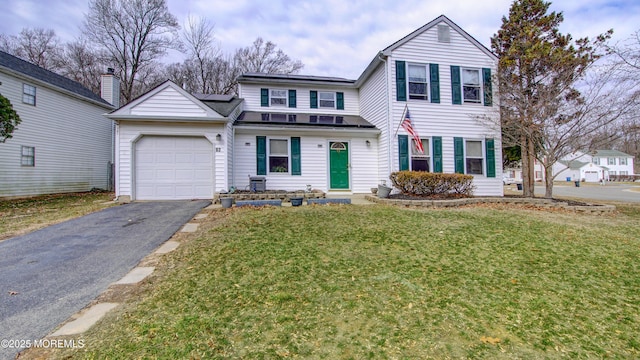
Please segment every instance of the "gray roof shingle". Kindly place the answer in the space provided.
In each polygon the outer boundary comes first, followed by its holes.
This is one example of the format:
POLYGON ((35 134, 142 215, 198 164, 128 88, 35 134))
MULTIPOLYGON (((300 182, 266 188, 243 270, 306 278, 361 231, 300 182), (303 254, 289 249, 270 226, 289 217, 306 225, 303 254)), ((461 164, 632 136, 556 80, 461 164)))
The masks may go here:
POLYGON ((0 51, 0 66, 46 83, 61 89, 68 91, 77 95, 103 104, 111 108, 110 104, 87 88, 75 81, 45 69, 2 51, 0 51))

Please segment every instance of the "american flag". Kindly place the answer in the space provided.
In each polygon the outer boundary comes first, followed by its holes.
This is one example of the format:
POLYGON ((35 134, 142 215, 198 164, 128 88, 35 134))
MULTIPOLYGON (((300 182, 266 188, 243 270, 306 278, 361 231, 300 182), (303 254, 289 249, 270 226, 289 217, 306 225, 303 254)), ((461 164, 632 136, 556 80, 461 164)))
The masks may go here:
POLYGON ((424 149, 420 138, 417 132, 413 126, 410 116, 410 112, 407 106, 404 117, 402 120, 401 125, 405 130, 409 134, 412 136, 414 141, 416 145, 417 150, 422 154, 424 154, 424 149))

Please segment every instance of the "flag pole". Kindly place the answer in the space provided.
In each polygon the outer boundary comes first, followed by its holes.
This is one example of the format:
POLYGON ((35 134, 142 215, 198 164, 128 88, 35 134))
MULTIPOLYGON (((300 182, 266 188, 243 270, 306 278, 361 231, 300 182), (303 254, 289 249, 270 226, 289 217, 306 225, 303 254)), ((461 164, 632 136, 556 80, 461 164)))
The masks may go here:
POLYGON ((404 120, 406 112, 408 109, 408 104, 405 104, 405 107, 402 114, 401 119, 397 128, 396 129, 394 136, 394 139, 398 133, 399 129, 401 125, 404 120))

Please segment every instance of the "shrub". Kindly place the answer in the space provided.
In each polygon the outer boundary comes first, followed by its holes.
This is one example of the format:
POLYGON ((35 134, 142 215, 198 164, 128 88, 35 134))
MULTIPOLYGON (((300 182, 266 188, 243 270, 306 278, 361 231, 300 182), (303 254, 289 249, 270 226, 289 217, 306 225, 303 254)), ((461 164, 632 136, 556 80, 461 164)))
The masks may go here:
POLYGON ((397 188, 404 194, 409 195, 422 196, 445 195, 452 194, 466 196, 473 196, 474 186, 472 185, 473 175, 455 174, 433 173, 416 171, 400 171, 398 172, 393 172, 390 176, 393 186, 397 188))

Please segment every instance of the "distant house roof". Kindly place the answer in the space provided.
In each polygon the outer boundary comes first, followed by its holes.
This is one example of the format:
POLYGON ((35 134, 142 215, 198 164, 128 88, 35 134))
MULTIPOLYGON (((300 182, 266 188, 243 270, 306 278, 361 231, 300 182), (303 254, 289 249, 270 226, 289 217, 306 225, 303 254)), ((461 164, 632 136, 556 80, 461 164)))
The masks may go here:
POLYGON ((615 150, 596 150, 593 156, 596 157, 629 157, 633 158, 634 156, 615 150))
POLYGON ((106 107, 113 108, 110 104, 87 88, 75 81, 45 69, 2 51, 0 51, 0 70, 6 69, 12 72, 21 74, 29 78, 35 79, 71 93, 78 96, 97 102, 106 107))
POLYGON ((559 160, 558 162, 568 167, 573 170, 578 170, 582 168, 584 166, 590 163, 576 160, 567 161, 565 160, 559 160))

